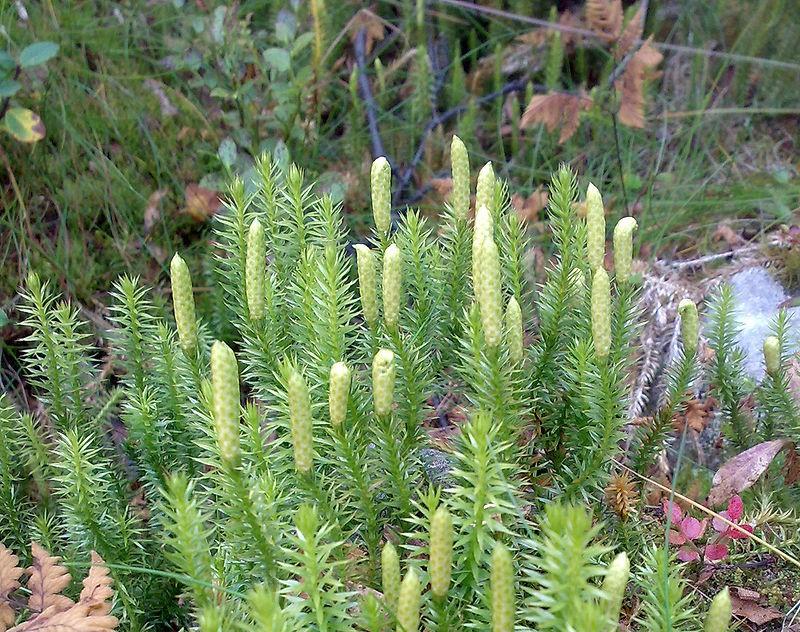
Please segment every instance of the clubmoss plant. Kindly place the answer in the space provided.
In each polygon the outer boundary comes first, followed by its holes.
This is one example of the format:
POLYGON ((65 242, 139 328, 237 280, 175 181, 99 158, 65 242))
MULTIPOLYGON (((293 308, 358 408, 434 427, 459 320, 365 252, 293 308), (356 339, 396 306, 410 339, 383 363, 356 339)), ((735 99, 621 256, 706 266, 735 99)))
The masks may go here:
POLYGON ((256 321, 263 319, 265 314, 266 255, 266 249, 265 230, 259 219, 255 218, 251 224, 248 233, 245 283, 246 287, 247 301, 250 317, 256 321))
POLYGON ((385 157, 379 157, 373 162, 371 170, 371 182, 372 204, 373 217, 378 235, 383 238, 387 235, 391 224, 391 168, 388 161, 385 157))
POLYGON ((591 183, 587 186, 586 199, 587 250, 590 270, 595 271, 604 266, 605 250, 605 233, 606 227, 604 206, 601 195, 597 188, 591 183))
POLYGON ((471 176, 470 171, 470 163, 467 148, 458 136, 454 136, 451 143, 451 157, 453 188, 451 195, 450 202, 454 216, 458 221, 466 218, 469 210, 471 193, 470 180, 471 176))
MULTIPOLYGON (((26 395, 38 399, 36 414, 19 413, 11 391, 0 404, 0 507, 8 517, 0 527, 3 539, 23 545, 30 532, 72 564, 96 549, 108 563, 119 591, 114 614, 132 631, 173 628, 200 629, 370 631, 542 630, 607 631, 616 627, 623 599, 635 595, 642 605, 632 626, 639 632, 693 629, 697 607, 673 561, 633 519, 624 524, 648 552, 641 564, 634 549, 613 559, 600 510, 593 512, 618 461, 644 474, 669 442, 669 429, 697 375, 699 317, 693 303, 681 303, 682 337, 652 424, 636 427, 626 442, 629 380, 638 332, 637 284, 631 269, 635 221, 625 217, 614 230, 614 275, 605 271, 605 228, 600 191, 589 187, 586 221, 578 215, 576 176, 564 165, 552 177, 548 207, 553 253, 535 287, 526 270, 527 230, 513 209, 507 187, 487 164, 478 177, 477 210, 471 222, 469 158, 463 143, 454 138, 451 147, 454 190, 438 226, 412 208, 391 224, 391 171, 385 159, 376 160, 371 176, 375 232, 372 246, 358 245, 352 257, 341 207, 309 183, 300 169, 261 156, 248 183, 235 178, 215 219, 212 255, 201 267, 214 297, 212 314, 196 315, 188 266, 178 255, 170 265, 175 326, 140 280, 124 276, 113 287, 108 346, 96 349, 77 308, 59 300, 44 281, 32 274, 24 291, 26 395), (100 370, 106 356, 112 371, 100 370)), ((730 292, 723 289, 709 319, 708 336, 716 354, 710 369, 732 443, 784 437, 795 436, 800 427, 788 380, 788 316, 781 314, 765 347, 766 379, 756 387, 753 412, 738 409, 750 386, 741 376, 730 292)), ((708 615, 711 632, 727 628, 727 605, 720 595, 708 615)))
POLYGON ((477 180, 476 203, 476 209, 487 208, 492 216, 494 215, 494 196, 496 181, 494 170, 491 162, 484 164, 479 173, 477 180))
POLYGON ((403 268, 402 253, 395 243, 386 248, 383 261, 383 273, 382 282, 384 323, 389 330, 395 330, 399 322, 402 296, 403 268))
POLYGON ((174 315, 181 345, 186 353, 191 353, 197 347, 197 325, 191 276, 186 262, 176 253, 170 265, 174 315))
POLYGON ((633 234, 638 225, 634 217, 624 217, 616 225, 614 229, 614 270, 616 280, 620 283, 627 284, 630 280, 632 263, 633 241, 633 234))

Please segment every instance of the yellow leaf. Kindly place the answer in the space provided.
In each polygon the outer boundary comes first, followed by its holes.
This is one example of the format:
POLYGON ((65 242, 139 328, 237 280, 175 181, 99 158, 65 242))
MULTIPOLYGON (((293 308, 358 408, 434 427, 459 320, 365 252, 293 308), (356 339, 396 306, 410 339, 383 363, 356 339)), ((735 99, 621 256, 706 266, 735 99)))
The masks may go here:
POLYGON ((3 120, 3 123, 7 131, 20 142, 33 143, 43 139, 46 131, 40 117, 32 111, 25 108, 14 107, 8 110, 3 120))

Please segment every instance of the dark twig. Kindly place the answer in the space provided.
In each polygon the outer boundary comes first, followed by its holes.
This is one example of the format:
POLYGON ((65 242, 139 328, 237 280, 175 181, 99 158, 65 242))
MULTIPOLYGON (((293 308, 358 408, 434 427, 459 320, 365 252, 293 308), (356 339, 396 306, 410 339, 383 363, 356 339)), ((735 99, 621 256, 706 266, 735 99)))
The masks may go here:
MULTIPOLYGON (((428 136, 435 128, 467 110, 469 104, 463 103, 433 117, 424 128, 417 148, 409 163, 400 176, 397 187, 394 193, 395 205, 399 204, 401 200, 406 199, 404 195, 413 176, 415 170, 424 155, 425 145, 428 136)), ((501 89, 475 99, 476 106, 480 106, 507 95, 511 93, 524 91, 528 83, 528 79, 518 79, 506 83, 501 89)), ((544 87, 536 85, 537 90, 544 87)))
MULTIPOLYGON (((358 81, 359 91, 364 102, 372 147, 372 153, 374 158, 386 155, 378 127, 377 116, 377 106, 375 102, 367 76, 366 65, 366 28, 361 28, 358 33, 354 45, 356 61, 358 68, 358 81)), ((393 161, 387 156, 387 159, 391 165, 393 161)))

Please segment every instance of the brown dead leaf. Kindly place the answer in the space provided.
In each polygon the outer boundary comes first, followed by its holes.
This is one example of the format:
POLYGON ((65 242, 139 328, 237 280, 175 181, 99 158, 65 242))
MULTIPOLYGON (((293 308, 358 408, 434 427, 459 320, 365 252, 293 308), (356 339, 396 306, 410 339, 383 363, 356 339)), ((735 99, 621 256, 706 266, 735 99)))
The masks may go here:
POLYGON ((621 77, 615 81, 614 85, 620 100, 618 115, 619 122, 627 126, 637 128, 643 128, 645 123, 644 114, 644 84, 646 79, 656 74, 652 70, 663 60, 663 55, 651 45, 652 37, 650 37, 629 60, 621 77))
POLYGON ((624 14, 621 0, 587 0, 586 7, 586 17, 589 27, 604 39, 609 42, 616 41, 620 36, 622 28, 624 14))
POLYGON ((431 187, 440 198, 447 198, 453 190, 453 183, 452 178, 432 178, 429 183, 431 187))
POLYGON ((362 8, 351 18, 346 27, 350 33, 351 39, 354 42, 361 28, 365 29, 365 45, 367 55, 371 52, 375 43, 383 40, 385 35, 385 25, 383 19, 368 9, 362 8))
POLYGON ((734 595, 731 595, 732 613, 736 616, 744 618, 757 625, 763 625, 769 622, 783 617, 783 614, 776 608, 772 606, 767 607, 763 607, 752 601, 742 599, 734 595))
POLYGON ((702 432, 710 419, 710 415, 716 405, 716 401, 713 397, 708 397, 703 400, 697 399, 692 399, 687 402, 684 411, 675 415, 673 419, 673 426, 677 432, 682 432, 686 426, 697 433, 702 432))
POLYGON ((158 189, 149 196, 144 213, 144 219, 143 224, 145 235, 149 234, 154 226, 159 220, 161 216, 160 203, 163 198, 167 193, 167 189, 158 189))
POLYGON ((585 95, 578 95, 552 92, 545 95, 535 95, 531 100, 521 118, 520 123, 520 128, 528 128, 535 124, 544 124, 549 133, 560 127, 561 131, 558 142, 562 144, 572 137, 577 130, 580 123, 580 112, 590 109, 593 103, 591 98, 585 95))
POLYGON ((511 203, 520 219, 528 223, 534 223, 538 221, 540 212, 548 205, 548 193, 541 185, 526 198, 518 194, 514 194, 511 199, 511 203))
POLYGON ((755 483, 767 469, 778 453, 783 449, 787 442, 781 439, 761 443, 735 456, 722 465, 713 477, 713 486, 708 497, 709 504, 713 506, 720 505, 726 502, 733 496, 738 494, 747 489, 755 483))
POLYGON ((636 12, 624 28, 614 48, 614 56, 616 60, 621 60, 626 54, 632 50, 636 42, 642 37, 644 25, 644 6, 640 3, 636 12))
POLYGON ((185 190, 185 195, 186 199, 183 211, 192 217, 195 221, 204 222, 221 207, 221 201, 217 192, 193 183, 187 186, 185 190))
POLYGON ((713 239, 716 241, 724 241, 729 247, 734 248, 742 245, 745 241, 743 237, 731 228, 728 224, 723 223, 718 225, 713 234, 713 239))
POLYGON ((761 597, 760 593, 754 590, 749 589, 742 587, 735 587, 736 594, 743 600, 752 601, 758 601, 761 597))

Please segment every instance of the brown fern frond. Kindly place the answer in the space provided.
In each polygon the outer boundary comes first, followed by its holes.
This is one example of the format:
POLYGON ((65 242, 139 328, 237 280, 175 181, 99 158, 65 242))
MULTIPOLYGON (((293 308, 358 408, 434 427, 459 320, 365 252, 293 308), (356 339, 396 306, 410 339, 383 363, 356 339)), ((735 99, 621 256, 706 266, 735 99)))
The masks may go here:
POLYGON ((10 595, 20 587, 19 579, 25 570, 18 565, 20 559, 4 546, 0 542, 0 632, 4 632, 15 622, 15 614, 10 602, 10 595))
POLYGON ((71 582, 71 576, 65 567, 59 565, 60 557, 52 556, 39 545, 33 542, 31 546, 33 560, 32 564, 27 570, 29 577, 27 584, 30 594, 28 606, 32 613, 41 613, 50 607, 58 611, 69 609, 73 604, 72 600, 60 594, 71 582))
POLYGON ((113 580, 110 576, 108 569, 105 565, 103 560, 94 550, 91 555, 92 563, 89 573, 83 581, 83 588, 80 594, 79 603, 87 605, 92 616, 97 615, 105 615, 109 613, 111 609, 109 601, 113 596, 113 591, 111 587, 113 580))
MULTIPOLYGON (((110 601, 113 596, 112 580, 101 557, 92 551, 92 564, 89 573, 83 582, 83 589, 77 602, 65 609, 61 608, 58 602, 50 599, 52 604, 26 622, 9 629, 8 632, 110 632, 116 629, 119 620, 109 614, 111 607, 110 601)), ((34 549, 34 557, 42 567, 42 560, 46 559, 48 565, 41 576, 56 575, 52 568, 62 568, 57 565, 59 558, 51 557, 38 545, 34 545, 38 550, 34 549)), ((59 582, 63 582, 63 574, 58 574, 59 582)), ((51 588, 58 583, 47 586, 51 588)))
POLYGON ((641 3, 636 12, 623 29, 614 49, 614 56, 616 60, 620 60, 633 49, 636 42, 641 39, 644 27, 644 8, 641 3))
POLYGON ((536 95, 532 98, 520 120, 520 128, 526 128, 536 124, 543 124, 550 133, 560 127, 561 131, 558 142, 562 144, 572 137, 577 130, 580 122, 580 112, 588 110, 593 103, 591 98, 587 96, 553 92, 545 95, 536 95))
POLYGON ((586 6, 586 17, 589 27, 594 31, 603 39, 609 42, 617 41, 622 31, 623 19, 623 9, 621 0, 588 0, 586 6))
POLYGON ((645 123, 644 112, 645 101, 644 96, 644 85, 645 79, 654 74, 651 70, 661 62, 663 55, 651 45, 652 37, 646 41, 629 61, 622 75, 614 84, 619 96, 620 104, 618 115, 619 122, 630 127, 643 128, 645 123))

